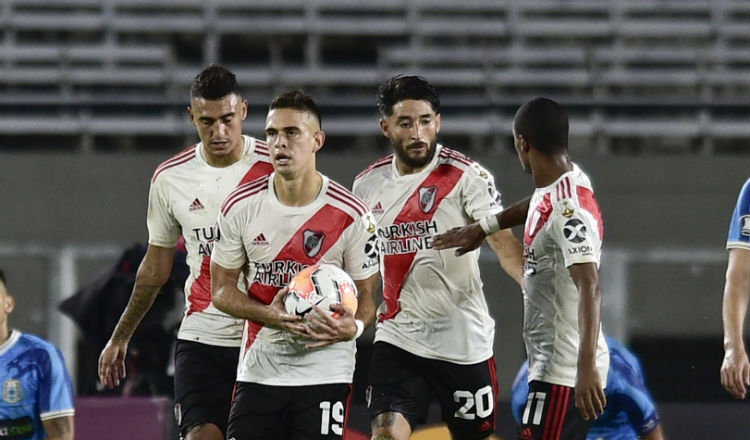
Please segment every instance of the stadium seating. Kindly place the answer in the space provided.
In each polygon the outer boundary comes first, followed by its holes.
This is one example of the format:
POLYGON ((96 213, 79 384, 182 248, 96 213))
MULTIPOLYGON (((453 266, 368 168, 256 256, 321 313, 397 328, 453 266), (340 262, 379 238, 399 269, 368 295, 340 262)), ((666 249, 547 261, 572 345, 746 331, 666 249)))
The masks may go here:
MULTIPOLYGON (((180 118, 188 85, 193 76, 210 61, 224 63, 234 70, 251 105, 264 105, 278 91, 291 87, 307 87, 320 101, 335 144, 337 136, 376 136, 373 96, 377 82, 394 73, 419 73, 440 88, 446 112, 462 123, 451 125, 450 134, 466 137, 479 135, 507 139, 507 127, 488 122, 494 119, 509 120, 515 107, 527 97, 544 94, 570 105, 574 132, 597 151, 609 151, 614 138, 672 137, 699 142, 707 153, 727 144, 735 152, 750 139, 747 121, 750 93, 750 3, 742 0, 654 0, 608 1, 382 0, 374 3, 351 0, 167 0, 7 0, 0 5, 1 34, 0 51, 3 96, 0 100, 0 136, 69 134, 83 137, 104 135, 137 136, 147 133, 174 139, 159 146, 175 149, 193 129, 180 118), (45 109, 41 116, 33 111, 36 105, 45 109)), ((685 151, 693 151, 694 142, 685 142, 685 151)))

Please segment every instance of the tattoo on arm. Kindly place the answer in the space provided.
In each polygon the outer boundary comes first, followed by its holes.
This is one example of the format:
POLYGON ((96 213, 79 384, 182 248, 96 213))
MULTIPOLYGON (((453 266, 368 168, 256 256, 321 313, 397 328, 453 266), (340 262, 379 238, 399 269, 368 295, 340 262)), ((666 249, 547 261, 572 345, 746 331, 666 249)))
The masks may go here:
POLYGON ((66 416, 62 417, 58 417, 42 421, 45 430, 48 435, 48 440, 65 440, 72 439, 74 430, 73 416, 66 416))
POLYGON ((382 428, 392 426, 396 423, 396 414, 392 412, 387 412, 381 414, 377 416, 373 422, 375 428, 382 428))
POLYGON ((116 341, 128 341, 137 327, 152 305, 161 287, 162 286, 139 284, 140 280, 136 280, 136 284, 127 306, 121 317, 113 334, 112 339, 116 341))

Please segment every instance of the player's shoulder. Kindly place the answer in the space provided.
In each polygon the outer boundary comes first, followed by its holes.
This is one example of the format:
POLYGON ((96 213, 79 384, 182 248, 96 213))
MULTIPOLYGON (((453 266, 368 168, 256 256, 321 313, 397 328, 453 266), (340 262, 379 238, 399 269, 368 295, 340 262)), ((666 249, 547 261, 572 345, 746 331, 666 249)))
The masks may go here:
POLYGON ((271 159, 270 152, 267 145, 265 141, 246 135, 242 135, 248 143, 249 147, 247 149, 244 157, 248 160, 252 162, 258 162, 258 161, 271 163, 271 159))
POLYGON ((220 211, 221 215, 226 217, 229 213, 239 205, 247 203, 256 197, 258 197, 266 193, 269 187, 269 176, 262 176, 250 181, 237 186, 226 198, 222 204, 220 211))
POLYGON ((194 144, 169 158, 156 167, 152 176, 151 182, 155 183, 160 176, 167 175, 180 167, 183 167, 197 160, 196 151, 198 144, 194 144))
POLYGON ((17 344, 24 351, 29 351, 44 352, 48 355, 56 354, 60 354, 59 349, 52 343, 36 335, 25 333, 20 333, 17 344))
POLYGON ((339 183, 331 179, 328 179, 328 184, 325 190, 325 194, 329 201, 352 216, 355 217, 360 217, 365 215, 369 210, 367 204, 359 197, 339 183))
POLYGON ((549 196, 555 211, 567 212, 578 207, 587 207, 594 199, 594 192, 590 180, 587 175, 576 166, 573 170, 565 173, 552 185, 548 189, 549 196))
POLYGON ((394 155, 390 154, 376 160, 355 176, 354 181, 355 186, 363 181, 373 176, 386 174, 386 173, 390 172, 390 165, 392 162, 394 155))
POLYGON ((474 177, 478 177, 485 180, 492 180, 493 177, 491 172, 485 167, 465 154, 453 149, 441 145, 438 160, 440 164, 449 165, 457 168, 463 171, 466 176, 474 177))

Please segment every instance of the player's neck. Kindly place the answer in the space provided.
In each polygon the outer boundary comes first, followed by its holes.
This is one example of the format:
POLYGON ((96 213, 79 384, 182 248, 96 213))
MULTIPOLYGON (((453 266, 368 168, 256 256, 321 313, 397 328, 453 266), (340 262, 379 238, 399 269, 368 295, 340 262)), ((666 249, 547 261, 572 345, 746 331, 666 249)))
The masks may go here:
POLYGON ((551 185, 565 173, 573 170, 573 164, 567 153, 551 155, 545 155, 537 152, 531 160, 531 167, 536 188, 542 188, 551 185))
POLYGON ((295 178, 287 178, 277 173, 274 176, 274 188, 276 196, 280 203, 287 206, 294 206, 298 207, 305 206, 313 202, 318 196, 323 184, 323 177, 314 169, 312 172, 295 178))
POLYGON ((3 323, 5 324, 0 326, 0 345, 4 344, 9 338, 10 336, 11 330, 8 328, 7 323, 3 323))

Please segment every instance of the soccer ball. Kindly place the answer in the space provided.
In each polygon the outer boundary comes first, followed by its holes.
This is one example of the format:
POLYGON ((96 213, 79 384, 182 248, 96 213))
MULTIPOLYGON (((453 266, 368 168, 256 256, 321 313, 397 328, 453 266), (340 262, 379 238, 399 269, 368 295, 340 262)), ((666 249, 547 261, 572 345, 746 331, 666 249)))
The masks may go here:
POLYGON ((329 311, 334 318, 338 318, 340 314, 330 311, 330 305, 340 303, 356 312, 358 303, 358 294, 355 283, 345 271, 331 264, 316 264, 308 267, 296 274, 288 286, 289 290, 284 300, 285 308, 288 313, 303 316, 312 311, 312 306, 316 305, 325 311, 329 311))

